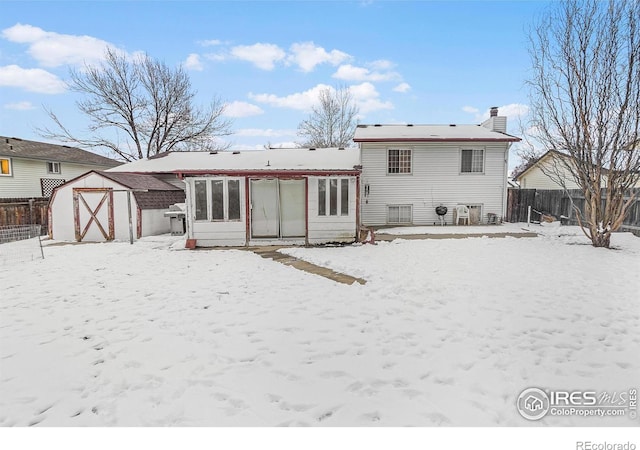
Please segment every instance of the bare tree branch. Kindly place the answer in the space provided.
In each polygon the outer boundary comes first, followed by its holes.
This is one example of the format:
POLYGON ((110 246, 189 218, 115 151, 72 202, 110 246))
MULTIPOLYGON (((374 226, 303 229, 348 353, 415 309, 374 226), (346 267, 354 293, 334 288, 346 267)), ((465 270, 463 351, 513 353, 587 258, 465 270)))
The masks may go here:
POLYGON ((312 107, 312 111, 309 117, 301 122, 298 127, 298 135, 305 140, 300 146, 321 148, 332 147, 346 147, 350 145, 356 129, 358 109, 354 102, 353 96, 347 87, 342 86, 335 89, 327 88, 320 91, 318 104, 312 107))
POLYGON ((637 191, 624 198, 640 180, 640 4, 637 0, 564 0, 555 4, 529 34, 532 75, 529 80, 532 122, 530 128, 534 133, 534 138, 548 150, 557 151, 549 164, 540 169, 566 190, 567 174, 579 187, 585 199, 584 215, 578 215, 580 225, 595 246, 609 247, 611 233, 620 227, 637 191))
POLYGON ((188 76, 182 67, 172 68, 161 62, 144 55, 131 60, 124 54, 113 49, 107 49, 103 63, 97 66, 86 66, 80 71, 71 70, 69 85, 71 90, 84 95, 83 99, 75 103, 77 107, 90 121, 85 133, 72 133, 52 111, 46 110, 55 125, 55 130, 45 127, 37 130, 44 137, 91 148, 107 148, 120 158, 129 161, 148 157, 167 151, 209 150, 222 147, 217 142, 218 137, 230 135, 231 122, 223 116, 225 105, 219 98, 214 98, 208 108, 199 108, 194 105, 195 94, 188 76))

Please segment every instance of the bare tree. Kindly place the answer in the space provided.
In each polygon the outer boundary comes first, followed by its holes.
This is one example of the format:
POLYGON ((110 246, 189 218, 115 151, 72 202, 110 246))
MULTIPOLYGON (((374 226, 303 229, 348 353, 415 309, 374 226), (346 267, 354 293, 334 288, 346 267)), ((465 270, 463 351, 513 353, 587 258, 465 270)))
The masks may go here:
POLYGON ((107 49, 104 62, 97 66, 86 66, 81 70, 71 70, 69 85, 71 90, 85 95, 84 99, 76 102, 78 109, 89 118, 87 137, 81 137, 64 126, 59 117, 50 110, 46 110, 56 126, 54 130, 43 128, 37 131, 44 137, 93 148, 107 148, 126 161, 145 158, 167 151, 187 151, 196 149, 205 150, 217 147, 216 137, 229 135, 231 123, 223 117, 225 105, 220 99, 214 98, 208 108, 203 109, 194 105, 195 94, 188 76, 182 67, 173 68, 146 55, 132 59, 114 49, 107 49))
POLYGON ((619 229, 636 194, 628 191, 638 183, 640 175, 640 2, 636 0, 564 0, 555 4, 529 34, 532 74, 529 80, 533 137, 547 150, 556 150, 553 168, 547 171, 560 182, 568 177, 560 175, 568 172, 584 195, 584 211, 574 209, 584 233, 596 247, 609 247, 612 232, 619 229))
POLYGON ((319 92, 318 104, 312 107, 311 115, 298 125, 298 135, 305 140, 300 146, 321 148, 330 147, 346 147, 350 145, 357 125, 356 117, 359 111, 350 91, 347 87, 342 86, 335 89, 327 87, 319 92))

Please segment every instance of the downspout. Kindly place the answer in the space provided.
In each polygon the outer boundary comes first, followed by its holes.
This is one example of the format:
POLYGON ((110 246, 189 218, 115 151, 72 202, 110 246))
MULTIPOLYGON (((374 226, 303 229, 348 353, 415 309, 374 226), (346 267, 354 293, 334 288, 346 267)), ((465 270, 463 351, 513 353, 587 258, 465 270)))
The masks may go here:
POLYGON ((502 212, 501 216, 502 218, 502 222, 506 221, 505 220, 507 211, 506 210, 506 202, 505 200, 507 195, 508 183, 508 170, 509 152, 511 147, 513 143, 509 142, 507 145, 505 152, 504 165, 503 183, 502 196, 502 212))

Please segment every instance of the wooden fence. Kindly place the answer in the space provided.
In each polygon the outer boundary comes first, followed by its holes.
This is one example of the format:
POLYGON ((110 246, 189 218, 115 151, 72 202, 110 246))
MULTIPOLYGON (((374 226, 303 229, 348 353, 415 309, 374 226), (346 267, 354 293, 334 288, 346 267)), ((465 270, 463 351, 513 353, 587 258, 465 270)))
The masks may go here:
POLYGON ((48 210, 49 198, 14 198, 12 199, 0 199, 0 226, 24 225, 35 224, 41 225, 41 233, 44 235, 48 233, 48 210))
MULTIPOLYGON (((572 203, 583 213, 585 200, 581 190, 567 190, 508 189, 506 221, 511 222, 527 222, 528 206, 536 211, 554 216, 565 224, 577 225, 578 223, 572 203)), ((640 193, 638 193, 634 202, 630 207, 623 223, 623 229, 640 232, 640 193)), ((532 213, 532 220, 540 220, 539 213, 532 213)), ((626 199, 639 189, 635 189, 625 195, 626 199)), ((603 202, 607 191, 603 190, 602 196, 603 202)))

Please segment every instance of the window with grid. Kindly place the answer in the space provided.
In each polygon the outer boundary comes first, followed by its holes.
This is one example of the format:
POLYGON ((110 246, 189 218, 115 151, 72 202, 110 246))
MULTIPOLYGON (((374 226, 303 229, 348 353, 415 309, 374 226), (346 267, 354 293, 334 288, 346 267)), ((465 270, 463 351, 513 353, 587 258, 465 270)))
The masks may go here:
POLYGON ((412 205, 388 205, 388 217, 387 219, 389 224, 407 224, 412 223, 412 205))
POLYGON ((482 173, 484 170, 484 149, 466 149, 461 151, 461 173, 482 173))
POLYGON ((411 161, 412 151, 409 149, 388 149, 388 174, 410 174, 412 170, 411 169, 411 161))

